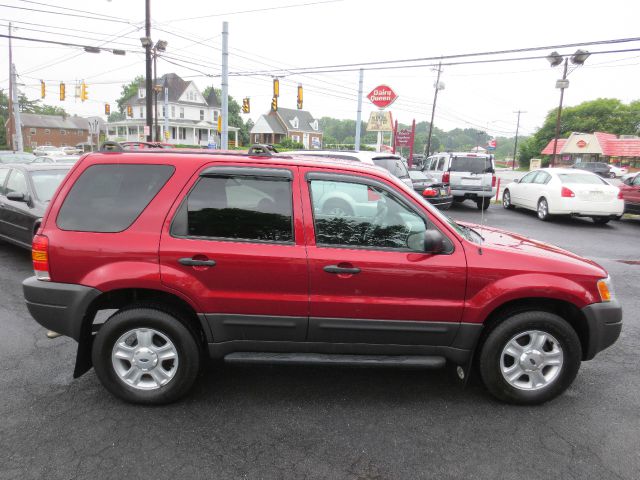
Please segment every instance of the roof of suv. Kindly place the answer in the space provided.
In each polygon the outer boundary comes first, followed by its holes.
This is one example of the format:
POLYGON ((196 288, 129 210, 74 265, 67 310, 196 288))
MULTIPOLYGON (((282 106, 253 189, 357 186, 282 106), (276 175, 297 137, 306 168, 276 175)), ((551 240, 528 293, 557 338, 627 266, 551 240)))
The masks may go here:
POLYGON ((351 156, 355 157, 362 162, 369 162, 373 163, 373 160, 378 159, 389 159, 387 158, 401 159, 402 157, 396 154, 383 152, 362 151, 348 150, 304 150, 300 151, 286 152, 291 155, 298 156, 296 155, 307 157, 330 156, 335 155, 336 157, 343 156, 351 156))
MULTIPOLYGON (((94 152, 87 155, 77 163, 111 163, 115 160, 114 156, 118 156, 118 162, 127 161, 134 161, 138 163, 159 164, 164 159, 170 159, 182 164, 189 162, 193 168, 198 168, 212 162, 255 163, 267 165, 300 166, 312 166, 333 168, 348 171, 352 171, 365 173, 373 171, 380 175, 393 179, 397 178, 385 169, 372 164, 351 161, 342 159, 322 157, 298 156, 294 154, 277 154, 270 156, 253 155, 206 150, 182 151, 154 149, 143 149, 141 150, 128 150, 120 152, 94 152)), ((389 155, 382 155, 387 159, 389 155)), ((51 164, 39 164, 42 166, 51 164)))

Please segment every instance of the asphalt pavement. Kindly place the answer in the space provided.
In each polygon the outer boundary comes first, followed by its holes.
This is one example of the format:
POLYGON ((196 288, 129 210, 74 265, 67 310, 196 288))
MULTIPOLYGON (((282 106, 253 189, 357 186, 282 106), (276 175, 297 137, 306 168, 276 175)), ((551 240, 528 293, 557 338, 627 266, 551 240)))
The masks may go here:
POLYGON ((484 479, 640 479, 640 379, 639 373, 640 247, 640 219, 627 219, 598 227, 588 219, 569 219, 543 223, 531 211, 506 211, 494 204, 482 215, 470 201, 447 211, 453 218, 505 228, 558 245, 593 259, 609 270, 626 315, 621 340, 590 362, 584 362, 575 383, 559 398, 540 407, 514 407, 494 401, 476 380, 463 388, 450 371, 421 372, 396 370, 257 366, 247 367, 215 366, 202 375, 190 397, 174 405, 151 408, 128 405, 113 398, 100 385, 93 371, 74 381, 72 374, 76 344, 66 337, 48 341, 44 330, 31 319, 24 305, 20 281, 31 274, 30 253, 0 242, 0 479, 104 479, 127 478, 164 479, 484 479))

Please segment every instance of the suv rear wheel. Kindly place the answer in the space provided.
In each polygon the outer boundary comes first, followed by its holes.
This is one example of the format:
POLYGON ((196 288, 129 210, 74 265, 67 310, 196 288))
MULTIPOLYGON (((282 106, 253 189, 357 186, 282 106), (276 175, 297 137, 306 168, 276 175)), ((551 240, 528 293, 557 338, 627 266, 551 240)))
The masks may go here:
POLYGON ((520 404, 540 404, 558 396, 572 383, 579 369, 582 356, 581 344, 575 330, 557 314, 541 311, 529 311, 512 315, 491 330, 482 347, 480 354, 480 370, 483 381, 488 390, 500 400, 520 404))
POLYGON ((132 308, 119 311, 104 324, 97 334, 92 351, 92 360, 98 377, 104 386, 114 395, 128 402, 144 404, 165 404, 176 400, 185 394, 192 386, 198 374, 200 363, 200 351, 194 336, 184 324, 174 315, 151 308, 132 308))
POLYGON ((490 198, 488 197, 480 197, 476 200, 477 208, 481 210, 486 210, 489 208, 490 202, 490 198))

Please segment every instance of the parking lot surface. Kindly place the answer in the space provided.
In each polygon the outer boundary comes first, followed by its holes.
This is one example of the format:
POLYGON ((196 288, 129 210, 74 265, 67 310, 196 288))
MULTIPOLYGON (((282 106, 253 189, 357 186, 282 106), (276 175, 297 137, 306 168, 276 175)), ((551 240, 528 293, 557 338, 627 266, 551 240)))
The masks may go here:
MULTIPOLYGON (((625 312, 622 336, 615 345, 584 364, 575 382, 563 396, 540 407, 515 407, 496 402, 474 378, 464 388, 449 371, 422 372, 398 370, 256 366, 244 367, 214 366, 202 375, 190 397, 167 407, 148 408, 125 404, 111 397, 99 383, 93 371, 76 380, 72 380, 76 343, 66 337, 48 341, 45 332, 28 314, 22 297, 21 280, 32 274, 29 252, 0 242, 0 479, 99 479, 124 478, 177 479, 205 478, 256 479, 286 478, 305 479, 460 479, 640 479, 640 358, 639 299, 640 269, 640 219, 627 219, 598 227, 588 219, 558 219, 544 224, 532 211, 506 211, 493 204, 483 216, 484 224, 512 230, 571 250, 597 261, 609 271, 625 312)), ((469 201, 446 212, 455 219, 481 223, 481 212, 469 201)))

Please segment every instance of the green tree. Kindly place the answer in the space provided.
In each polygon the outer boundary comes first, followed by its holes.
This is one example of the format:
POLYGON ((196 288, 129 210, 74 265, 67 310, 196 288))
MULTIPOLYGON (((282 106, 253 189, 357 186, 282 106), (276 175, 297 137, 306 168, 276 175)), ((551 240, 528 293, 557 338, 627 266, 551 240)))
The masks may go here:
MULTIPOLYGON (((243 145, 248 145, 250 138, 249 132, 253 125, 252 121, 249 127, 249 122, 245 123, 242 119, 240 112, 241 112, 241 106, 232 96, 228 96, 228 125, 235 127, 240 129, 239 134, 239 142, 243 145)), ((203 95, 206 99, 213 90, 219 100, 221 97, 221 90, 209 85, 203 90, 203 95)))
POLYGON ((139 87, 144 81, 144 76, 138 76, 128 84, 122 85, 121 91, 121 95, 117 101, 118 111, 123 114, 125 113, 126 107, 129 101, 136 96, 137 96, 139 87))

